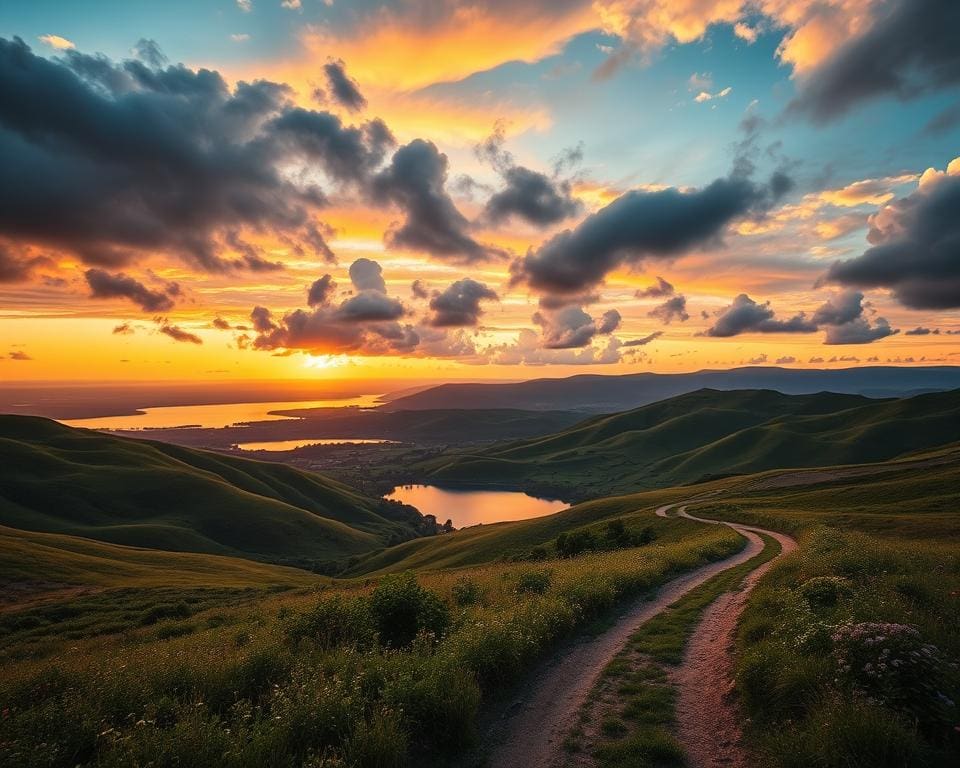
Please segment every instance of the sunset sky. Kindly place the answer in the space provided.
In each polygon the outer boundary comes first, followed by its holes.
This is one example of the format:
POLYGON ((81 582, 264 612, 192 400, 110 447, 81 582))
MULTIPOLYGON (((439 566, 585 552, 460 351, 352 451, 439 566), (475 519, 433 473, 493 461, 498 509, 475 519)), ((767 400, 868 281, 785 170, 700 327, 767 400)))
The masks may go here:
POLYGON ((521 378, 589 372, 680 371, 751 364, 823 367, 878 363, 960 363, 960 3, 952 0, 542 0, 351 2, 341 0, 7 0, 0 5, 0 380, 44 379, 521 378))

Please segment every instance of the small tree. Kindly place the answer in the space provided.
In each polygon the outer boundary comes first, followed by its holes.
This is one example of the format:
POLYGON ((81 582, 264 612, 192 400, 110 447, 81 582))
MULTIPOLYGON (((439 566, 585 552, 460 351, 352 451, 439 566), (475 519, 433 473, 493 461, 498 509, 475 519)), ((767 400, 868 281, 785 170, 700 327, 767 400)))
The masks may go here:
POLYGON ((428 631, 440 638, 449 623, 449 610, 439 597, 419 584, 412 573, 386 575, 371 594, 370 603, 383 644, 395 648, 408 647, 421 631, 428 631))

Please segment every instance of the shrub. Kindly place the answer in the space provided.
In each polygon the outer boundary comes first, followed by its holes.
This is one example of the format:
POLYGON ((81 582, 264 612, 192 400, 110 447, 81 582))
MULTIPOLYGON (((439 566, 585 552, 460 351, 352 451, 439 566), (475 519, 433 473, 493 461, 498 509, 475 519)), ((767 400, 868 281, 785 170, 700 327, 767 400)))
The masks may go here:
POLYGON ((298 617, 287 629, 287 636, 293 640, 310 639, 322 648, 332 648, 342 646, 364 650, 374 646, 377 641, 377 627, 367 598, 337 594, 320 600, 311 611, 298 617))
POLYGON ((400 648, 409 646, 420 632, 425 631, 433 634, 437 638, 441 637, 449 624, 449 610, 438 596, 421 586, 412 573, 386 575, 370 596, 370 606, 382 642, 389 647, 400 648))
POLYGON ((833 576, 818 576, 809 579, 800 586, 800 592, 812 607, 833 607, 843 598, 850 597, 852 590, 847 580, 841 577, 833 576))
POLYGON ((454 584, 452 588, 452 595, 455 601, 458 606, 466 606, 475 604, 479 601, 481 594, 481 590, 475 581, 465 577, 460 577, 454 584))
POLYGON ((542 595, 549 589, 552 579, 552 574, 550 570, 542 570, 528 571, 521 574, 518 580, 516 591, 521 594, 526 593, 530 593, 542 595))

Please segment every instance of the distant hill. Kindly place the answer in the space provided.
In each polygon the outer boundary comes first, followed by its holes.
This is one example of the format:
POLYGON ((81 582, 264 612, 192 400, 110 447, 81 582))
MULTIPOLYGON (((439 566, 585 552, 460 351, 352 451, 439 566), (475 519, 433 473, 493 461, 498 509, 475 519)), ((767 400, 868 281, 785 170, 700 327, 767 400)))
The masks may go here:
POLYGON ((558 379, 537 379, 519 383, 446 384, 392 400, 386 407, 392 410, 463 409, 507 408, 541 410, 587 410, 599 413, 626 410, 704 388, 720 390, 766 389, 788 394, 811 394, 823 391, 876 397, 898 397, 925 392, 960 388, 960 366, 914 367, 871 366, 831 370, 790 369, 775 367, 749 367, 675 374, 642 373, 613 376, 605 375, 581 375, 558 379))
POLYGON ((473 452, 450 452, 414 467, 427 482, 465 485, 481 483, 509 485, 575 500, 651 488, 685 484, 708 478, 774 469, 871 462, 895 458, 909 452, 944 445, 960 436, 960 390, 901 399, 879 400, 844 394, 787 395, 765 390, 732 391, 700 390, 622 413, 592 418, 550 436, 499 444, 473 452))
POLYGON ((328 561, 338 560, 416 536, 423 520, 412 508, 365 496, 335 481, 280 464, 260 462, 154 442, 115 437, 89 430, 75 429, 38 417, 0 416, 0 525, 24 530, 73 535, 124 545, 173 551, 231 555, 282 563, 313 566, 328 561))

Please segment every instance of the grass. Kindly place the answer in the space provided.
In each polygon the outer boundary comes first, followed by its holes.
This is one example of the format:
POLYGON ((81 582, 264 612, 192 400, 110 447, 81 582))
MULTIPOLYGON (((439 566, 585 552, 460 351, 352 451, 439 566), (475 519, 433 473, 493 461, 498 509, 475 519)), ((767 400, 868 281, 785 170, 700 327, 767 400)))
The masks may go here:
POLYGON ((754 473, 774 468, 805 467, 881 461, 956 441, 960 409, 960 390, 893 400, 871 400, 857 396, 836 394, 788 395, 762 390, 725 391, 701 390, 621 413, 593 418, 552 435, 496 445, 480 450, 453 452, 422 462, 418 468, 432 483, 503 484, 578 500, 625 492, 697 482, 705 478, 754 473))
MULTIPOLYGON (((95 620, 117 622, 114 633, 91 638, 65 638, 53 615, 45 633, 38 625, 0 638, 0 703, 0 764, 24 766, 112 766, 198 764, 233 766, 392 766, 426 764, 457 753, 471 742, 480 703, 511 689, 534 662, 565 638, 610 612, 622 599, 654 589, 673 575, 734 552, 741 542, 730 531, 691 525, 684 537, 641 547, 536 563, 493 563, 477 567, 424 573, 419 578, 436 615, 438 600, 449 620, 430 620, 430 626, 447 628, 442 635, 420 634, 411 645, 389 648, 365 635, 326 631, 315 635, 318 620, 326 627, 341 608, 315 610, 336 595, 356 618, 365 611, 387 611, 395 628, 411 590, 376 597, 380 578, 274 593, 194 594, 187 590, 165 594, 154 616, 144 612, 132 596, 113 595, 116 615, 95 620), (293 627, 315 627, 304 634, 293 627)), ((86 602, 78 607, 77 621, 96 607, 86 602)))
POLYGON ((166 550, 242 556, 305 566, 340 560, 418 535, 424 522, 412 508, 369 497, 334 481, 279 464, 254 461, 148 441, 114 437, 87 430, 75 429, 34 417, 0 416, 0 526, 84 537, 117 544, 166 550))

